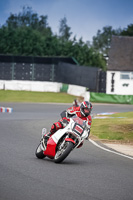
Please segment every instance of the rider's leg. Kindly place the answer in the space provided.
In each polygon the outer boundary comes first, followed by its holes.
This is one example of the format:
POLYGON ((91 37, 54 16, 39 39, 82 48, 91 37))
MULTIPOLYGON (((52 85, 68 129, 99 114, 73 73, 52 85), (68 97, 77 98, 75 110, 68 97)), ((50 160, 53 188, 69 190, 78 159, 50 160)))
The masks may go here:
POLYGON ((47 147, 47 142, 50 137, 58 130, 64 127, 63 126, 61 123, 62 122, 57 122, 55 123, 51 126, 50 132, 44 135, 45 144, 47 147))

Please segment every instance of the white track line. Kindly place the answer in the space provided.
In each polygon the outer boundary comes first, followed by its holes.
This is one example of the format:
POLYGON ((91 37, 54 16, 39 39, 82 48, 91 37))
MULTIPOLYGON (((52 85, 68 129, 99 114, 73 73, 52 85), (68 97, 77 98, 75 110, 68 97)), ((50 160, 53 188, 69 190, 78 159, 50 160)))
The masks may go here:
POLYGON ((103 150, 116 154, 120 156, 122 156, 133 160, 133 157, 128 156, 114 151, 110 150, 99 145, 95 142, 93 140, 89 139, 90 142, 99 148, 101 148, 103 150))

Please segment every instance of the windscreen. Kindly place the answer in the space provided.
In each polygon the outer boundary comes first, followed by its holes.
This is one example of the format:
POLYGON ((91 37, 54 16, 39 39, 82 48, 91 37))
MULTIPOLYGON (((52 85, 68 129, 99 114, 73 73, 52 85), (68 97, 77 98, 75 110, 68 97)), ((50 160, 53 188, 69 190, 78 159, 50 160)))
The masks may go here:
POLYGON ((79 124, 80 124, 84 129, 86 125, 86 121, 83 120, 76 115, 75 115, 72 117, 73 121, 74 121, 79 124))

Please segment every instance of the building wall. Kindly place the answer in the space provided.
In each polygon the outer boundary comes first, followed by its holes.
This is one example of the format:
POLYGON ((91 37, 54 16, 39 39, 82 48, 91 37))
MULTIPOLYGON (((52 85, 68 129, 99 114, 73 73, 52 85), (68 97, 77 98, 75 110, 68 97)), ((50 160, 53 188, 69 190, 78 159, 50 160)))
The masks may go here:
POLYGON ((117 71, 107 71, 106 86, 106 93, 109 94, 128 95, 133 95, 133 72, 117 71))

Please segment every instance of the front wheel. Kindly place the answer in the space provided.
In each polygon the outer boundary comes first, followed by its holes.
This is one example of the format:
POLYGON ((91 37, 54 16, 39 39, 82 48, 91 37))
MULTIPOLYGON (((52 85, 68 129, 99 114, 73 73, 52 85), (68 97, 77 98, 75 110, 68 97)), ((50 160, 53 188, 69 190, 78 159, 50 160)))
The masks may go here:
POLYGON ((46 156, 43 154, 43 151, 41 147, 41 143, 40 143, 37 148, 35 152, 36 157, 40 159, 42 159, 46 156))
POLYGON ((55 157, 54 158, 54 162, 57 163, 61 163, 69 154, 72 150, 74 145, 72 142, 70 142, 62 141, 64 142, 60 144, 56 153, 55 157))

